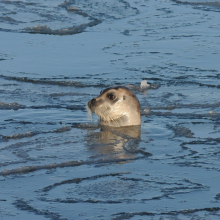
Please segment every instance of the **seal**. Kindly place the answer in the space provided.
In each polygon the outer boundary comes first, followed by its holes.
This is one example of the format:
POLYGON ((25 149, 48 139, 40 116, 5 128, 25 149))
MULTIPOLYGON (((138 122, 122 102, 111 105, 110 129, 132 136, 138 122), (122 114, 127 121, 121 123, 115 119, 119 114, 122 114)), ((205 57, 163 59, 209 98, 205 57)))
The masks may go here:
POLYGON ((93 112, 100 118, 99 123, 101 125, 109 126, 114 127, 129 126, 140 125, 141 123, 140 109, 140 105, 138 100, 134 93, 126 87, 122 86, 114 86, 116 87, 111 87, 101 91, 99 96, 95 98, 88 102, 88 108, 93 112))

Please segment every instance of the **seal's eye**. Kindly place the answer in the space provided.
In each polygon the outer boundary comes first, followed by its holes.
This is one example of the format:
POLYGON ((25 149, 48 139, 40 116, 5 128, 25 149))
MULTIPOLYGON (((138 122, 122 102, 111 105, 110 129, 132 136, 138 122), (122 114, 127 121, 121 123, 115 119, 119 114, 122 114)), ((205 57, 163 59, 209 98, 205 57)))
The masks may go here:
POLYGON ((115 100, 116 98, 116 96, 112 94, 108 94, 107 97, 111 100, 115 100))

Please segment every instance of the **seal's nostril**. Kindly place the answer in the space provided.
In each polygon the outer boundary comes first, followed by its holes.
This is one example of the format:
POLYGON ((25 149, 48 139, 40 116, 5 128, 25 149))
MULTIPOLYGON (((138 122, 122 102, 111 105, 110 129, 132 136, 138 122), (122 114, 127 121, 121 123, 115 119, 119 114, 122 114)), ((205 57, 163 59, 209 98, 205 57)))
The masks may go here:
POLYGON ((91 101, 91 104, 93 104, 97 101, 96 100, 94 97, 91 101))

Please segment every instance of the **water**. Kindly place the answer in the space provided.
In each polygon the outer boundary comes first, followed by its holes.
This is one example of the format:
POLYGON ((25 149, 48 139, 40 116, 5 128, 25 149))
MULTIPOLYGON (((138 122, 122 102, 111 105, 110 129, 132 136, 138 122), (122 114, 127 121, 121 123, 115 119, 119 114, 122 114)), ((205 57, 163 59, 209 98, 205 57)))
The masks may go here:
POLYGON ((21 219, 151 219, 220 219, 220 213, 220 149, 220 103, 219 98, 220 66, 219 61, 220 55, 220 2, 200 0, 190 1, 152 0, 122 1, 75 1, 71 0, 41 1, 22 1, 0 1, 0 8, 0 137, 0 218, 4 220, 21 219), (141 129, 101 129, 97 123, 97 117, 93 115, 93 122, 87 115, 86 106, 87 102, 98 95, 102 89, 113 85, 124 85, 129 87, 140 99, 142 120, 141 129))

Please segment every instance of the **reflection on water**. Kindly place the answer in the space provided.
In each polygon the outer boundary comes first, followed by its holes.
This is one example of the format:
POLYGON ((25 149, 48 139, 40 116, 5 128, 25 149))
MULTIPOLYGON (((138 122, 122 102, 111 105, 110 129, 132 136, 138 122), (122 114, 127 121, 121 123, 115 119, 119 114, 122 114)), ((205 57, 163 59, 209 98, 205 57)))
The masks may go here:
POLYGON ((94 132, 86 134, 88 135, 87 141, 88 140, 89 149, 93 152, 94 156, 92 157, 101 157, 104 161, 105 159, 110 160, 113 162, 121 159, 120 162, 123 161, 128 161, 128 159, 133 159, 135 158, 137 153, 138 153, 137 149, 139 145, 141 128, 140 126, 132 126, 120 127, 116 128, 112 127, 101 126, 101 128, 99 132, 94 132))

